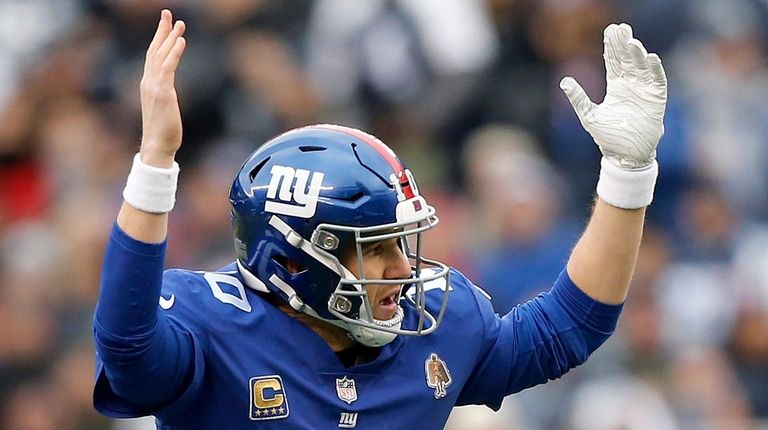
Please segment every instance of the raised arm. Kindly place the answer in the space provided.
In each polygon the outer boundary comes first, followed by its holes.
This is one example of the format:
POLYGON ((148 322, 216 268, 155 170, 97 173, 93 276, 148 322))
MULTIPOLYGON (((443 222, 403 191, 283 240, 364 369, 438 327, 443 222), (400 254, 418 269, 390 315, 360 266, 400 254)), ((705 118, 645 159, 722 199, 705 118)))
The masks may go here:
POLYGON ((117 228, 113 229, 105 252, 98 303, 94 315, 94 341, 97 353, 97 376, 94 391, 94 403, 98 410, 110 416, 123 417, 154 413, 159 405, 165 405, 178 398, 188 385, 195 368, 195 346, 185 330, 170 323, 158 306, 163 280, 164 262, 168 215, 174 204, 178 169, 173 157, 181 144, 181 120, 174 83, 174 76, 185 46, 183 35, 186 26, 181 20, 173 24, 171 12, 164 9, 155 35, 147 51, 144 73, 140 85, 143 131, 140 154, 136 156, 123 193, 125 200, 118 215, 117 228))
POLYGON ((590 133, 603 154, 602 166, 597 189, 598 198, 589 224, 570 257, 567 268, 571 278, 578 287, 595 300, 610 304, 621 303, 625 299, 636 261, 642 234, 646 206, 651 202, 658 169, 656 161, 656 147, 664 131, 663 122, 667 96, 667 79, 659 58, 655 53, 648 54, 640 41, 633 38, 631 26, 611 24, 604 31, 604 56, 606 71, 607 89, 604 101, 599 105, 592 102, 581 87, 573 78, 565 77, 560 85, 574 108, 584 128, 590 133))
POLYGON ((168 213, 173 206, 178 170, 174 157, 181 145, 182 137, 182 122, 174 83, 176 70, 186 45, 184 37, 185 23, 179 20, 173 23, 171 11, 163 10, 157 30, 146 54, 145 65, 140 87, 143 131, 139 159, 135 161, 124 195, 125 200, 118 215, 117 222, 121 229, 132 238, 149 243, 159 243, 164 241, 167 233, 168 213))

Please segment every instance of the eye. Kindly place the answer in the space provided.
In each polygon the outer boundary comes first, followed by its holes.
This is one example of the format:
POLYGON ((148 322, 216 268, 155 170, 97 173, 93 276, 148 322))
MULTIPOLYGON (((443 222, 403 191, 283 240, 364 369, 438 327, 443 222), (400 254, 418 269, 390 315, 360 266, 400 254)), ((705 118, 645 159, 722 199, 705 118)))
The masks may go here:
POLYGON ((363 250, 363 254, 367 256, 371 256, 380 255, 383 251, 383 246, 381 242, 377 242, 368 246, 363 250))

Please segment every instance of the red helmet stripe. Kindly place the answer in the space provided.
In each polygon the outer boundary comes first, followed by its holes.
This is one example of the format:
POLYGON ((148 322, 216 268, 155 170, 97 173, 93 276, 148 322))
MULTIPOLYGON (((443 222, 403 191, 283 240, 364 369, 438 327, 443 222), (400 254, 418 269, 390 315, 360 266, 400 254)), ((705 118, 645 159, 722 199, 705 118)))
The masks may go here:
POLYGON ((408 178, 407 175, 403 174, 402 175, 399 179, 400 186, 406 198, 406 199, 410 199, 414 197, 415 197, 415 195, 412 188, 408 178))
POLYGON ((391 167, 398 178, 404 177, 404 167, 392 150, 379 139, 369 134, 354 128, 330 124, 320 124, 313 127, 337 131, 351 135, 366 143, 379 153, 391 167))

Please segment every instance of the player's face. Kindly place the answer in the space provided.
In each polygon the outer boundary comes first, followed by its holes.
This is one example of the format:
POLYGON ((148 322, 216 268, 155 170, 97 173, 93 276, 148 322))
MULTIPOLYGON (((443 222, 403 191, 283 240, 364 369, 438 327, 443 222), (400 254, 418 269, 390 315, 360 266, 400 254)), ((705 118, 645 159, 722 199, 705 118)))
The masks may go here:
MULTIPOLYGON (((399 239, 393 238, 376 242, 368 243, 363 246, 363 260, 365 271, 365 279, 405 279, 411 277, 411 267, 408 259, 399 246, 399 239)), ((365 286, 373 311, 374 318, 381 320, 388 320, 394 317, 397 307, 402 285, 384 284, 380 285, 370 284, 365 286)), ((356 257, 352 254, 341 262, 359 279, 361 275, 356 257)))

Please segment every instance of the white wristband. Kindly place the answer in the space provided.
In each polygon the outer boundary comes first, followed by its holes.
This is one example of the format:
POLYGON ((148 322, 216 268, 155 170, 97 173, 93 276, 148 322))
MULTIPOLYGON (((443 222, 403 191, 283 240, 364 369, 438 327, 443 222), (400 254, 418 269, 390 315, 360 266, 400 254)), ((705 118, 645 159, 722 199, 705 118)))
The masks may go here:
POLYGON ((597 193, 600 198, 612 206, 627 209, 636 209, 648 206, 652 200, 658 172, 658 163, 654 160, 652 164, 645 168, 632 170, 622 169, 603 156, 601 163, 601 169, 597 189, 597 193))
POLYGON ((144 164, 138 152, 134 157, 132 166, 123 193, 124 200, 133 207, 146 212, 159 214, 170 212, 174 205, 179 171, 179 166, 175 161, 171 168, 160 168, 144 164))

